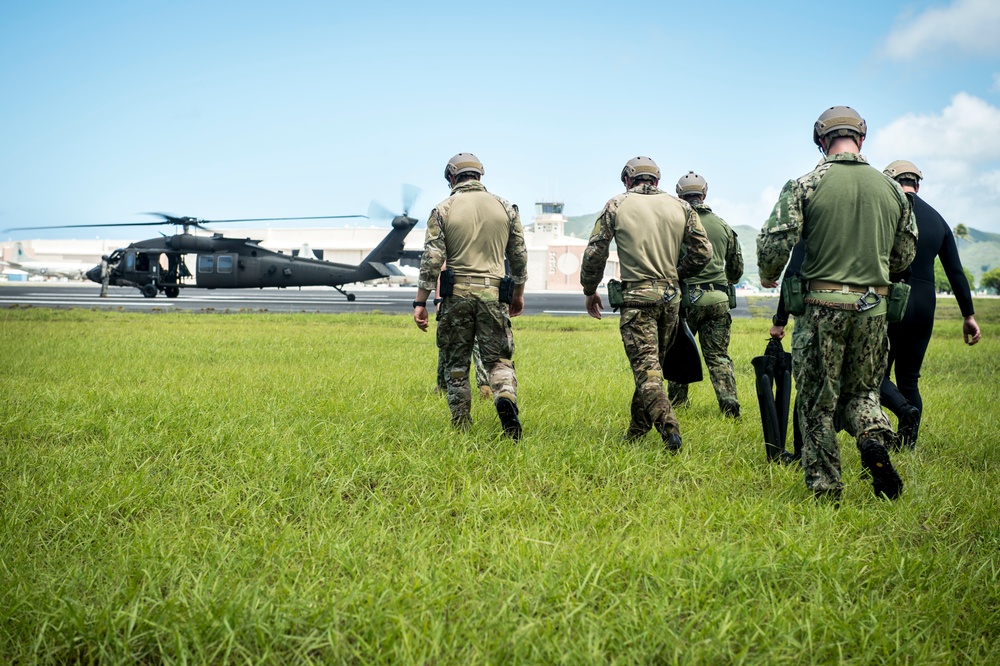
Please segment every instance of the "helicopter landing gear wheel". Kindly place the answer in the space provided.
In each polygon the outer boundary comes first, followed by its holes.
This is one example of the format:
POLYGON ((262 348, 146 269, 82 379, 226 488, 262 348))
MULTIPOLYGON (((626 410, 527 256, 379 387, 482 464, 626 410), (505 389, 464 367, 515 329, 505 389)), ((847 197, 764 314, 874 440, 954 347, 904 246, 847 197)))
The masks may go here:
POLYGON ((356 297, 356 295, 354 294, 347 294, 347 299, 350 303, 351 302, 355 301, 356 297))
POLYGON ((169 286, 164 289, 165 295, 169 298, 176 298, 179 294, 179 287, 173 286, 169 286))
POLYGON ((147 284, 142 287, 142 293, 144 297, 149 298, 154 298, 157 294, 157 287, 153 284, 147 284))

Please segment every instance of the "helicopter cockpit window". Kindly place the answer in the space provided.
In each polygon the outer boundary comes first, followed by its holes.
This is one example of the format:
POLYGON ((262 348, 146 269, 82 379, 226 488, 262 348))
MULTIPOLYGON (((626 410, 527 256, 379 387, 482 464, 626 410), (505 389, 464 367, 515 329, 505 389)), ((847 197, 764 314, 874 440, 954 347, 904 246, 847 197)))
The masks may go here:
POLYGON ((135 260, 135 254, 130 252, 126 254, 125 259, 125 269, 130 271, 134 270, 135 260))
POLYGON ((231 273, 233 268, 233 256, 219 256, 217 260, 217 271, 220 273, 231 273))
POLYGON ((214 270, 214 255, 198 255, 198 273, 212 273, 214 270))

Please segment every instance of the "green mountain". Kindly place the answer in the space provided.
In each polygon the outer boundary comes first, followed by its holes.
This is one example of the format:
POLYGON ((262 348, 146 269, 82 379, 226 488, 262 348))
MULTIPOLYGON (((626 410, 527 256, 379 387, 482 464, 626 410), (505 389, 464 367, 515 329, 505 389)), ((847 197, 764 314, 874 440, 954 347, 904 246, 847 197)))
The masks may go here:
MULTIPOLYGON (((973 274, 977 286, 984 273, 995 268, 1000 268, 1000 234, 968 228, 967 238, 957 238, 956 241, 963 267, 973 274)), ((747 286, 759 286, 759 280, 756 255, 756 239, 759 229, 748 225, 737 225, 733 227, 738 237, 745 264, 744 277, 740 284, 747 286)), ((577 238, 587 239, 592 231, 599 213, 569 217, 565 225, 565 234, 577 238)))

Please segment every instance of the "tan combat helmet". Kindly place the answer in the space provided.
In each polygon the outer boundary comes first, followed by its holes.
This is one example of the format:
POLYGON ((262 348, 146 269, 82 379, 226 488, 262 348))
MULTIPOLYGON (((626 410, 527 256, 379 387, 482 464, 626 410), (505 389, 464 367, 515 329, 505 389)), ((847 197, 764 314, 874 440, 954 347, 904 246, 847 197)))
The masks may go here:
POLYGON ((896 160, 891 163, 883 170, 883 174, 893 179, 897 180, 908 176, 912 179, 918 182, 923 179, 922 172, 912 162, 905 160, 896 160))
POLYGON ((650 158, 642 156, 638 156, 629 160, 626 164, 621 173, 621 179, 622 183, 626 183, 626 178, 633 179, 641 175, 651 175, 658 181, 660 178, 660 170, 654 161, 650 158))
POLYGON ((678 181, 675 189, 678 196, 682 198, 686 196, 697 195, 704 199, 707 195, 707 181, 701 176, 690 170, 688 173, 681 177, 678 181))
POLYGON ((446 180, 450 180, 460 174, 468 172, 473 172, 477 174, 481 177, 485 173, 483 165, 476 156, 471 153, 458 153, 449 160, 445 168, 444 175, 446 180))
POLYGON ((813 138, 815 145, 822 148, 820 139, 831 135, 836 136, 848 135, 852 132, 859 134, 862 138, 866 136, 867 127, 863 118, 851 107, 843 106, 835 106, 828 109, 822 113, 814 125, 813 138))

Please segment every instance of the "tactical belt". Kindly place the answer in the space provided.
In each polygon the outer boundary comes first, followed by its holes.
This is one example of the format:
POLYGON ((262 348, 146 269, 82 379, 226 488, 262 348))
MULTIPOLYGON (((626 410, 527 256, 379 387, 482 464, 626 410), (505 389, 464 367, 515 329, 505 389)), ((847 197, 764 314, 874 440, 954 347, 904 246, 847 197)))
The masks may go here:
POLYGON ((859 306, 857 302, 840 303, 825 301, 814 298, 807 297, 803 299, 804 303, 814 305, 840 310, 855 311, 859 311, 859 306))
POLYGON ((629 301, 627 300, 623 302, 622 307, 635 308, 649 308, 663 303, 663 300, 649 301, 629 301))
POLYGON ((840 302, 832 302, 806 296, 803 300, 804 303, 834 309, 858 312, 864 312, 877 306, 883 301, 883 297, 877 294, 873 291, 866 291, 857 301, 844 303, 840 302), (872 296, 875 300, 867 300, 872 296))
POLYGON ((726 284, 703 283, 699 284, 692 283, 688 285, 690 289, 696 289, 702 291, 713 291, 728 292, 728 285, 726 284))
POLYGON ((869 291, 880 296, 884 296, 888 295, 888 286, 876 286, 868 287, 856 285, 845 284, 821 280, 809 280, 806 291, 833 291, 843 293, 868 293, 869 291))
POLYGON ((501 281, 499 278, 495 278, 479 276, 471 276, 455 275, 455 285, 477 286, 486 287, 499 287, 501 281))
POLYGON ((668 286, 672 286, 671 281, 667 279, 647 279, 649 280, 626 281, 622 281, 623 289, 659 288, 664 288, 668 286))

